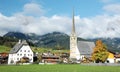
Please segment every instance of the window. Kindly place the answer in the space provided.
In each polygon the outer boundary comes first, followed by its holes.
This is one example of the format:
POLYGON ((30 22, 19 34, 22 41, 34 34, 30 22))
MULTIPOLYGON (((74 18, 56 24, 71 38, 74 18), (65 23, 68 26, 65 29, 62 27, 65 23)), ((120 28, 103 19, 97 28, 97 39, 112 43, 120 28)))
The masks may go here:
POLYGON ((22 52, 22 50, 19 51, 22 52))
POLYGON ((19 56, 19 54, 16 55, 19 56))
POLYGON ((29 54, 28 55, 29 57, 29 54))
POLYGON ((23 55, 26 56, 26 54, 23 55))
POLYGON ((19 58, 16 59, 19 60, 19 58))
POLYGON ((30 52, 30 50, 27 51, 30 52))
POLYGON ((26 52, 26 50, 23 51, 26 52))
POLYGON ((22 54, 19 55, 22 56, 22 54))

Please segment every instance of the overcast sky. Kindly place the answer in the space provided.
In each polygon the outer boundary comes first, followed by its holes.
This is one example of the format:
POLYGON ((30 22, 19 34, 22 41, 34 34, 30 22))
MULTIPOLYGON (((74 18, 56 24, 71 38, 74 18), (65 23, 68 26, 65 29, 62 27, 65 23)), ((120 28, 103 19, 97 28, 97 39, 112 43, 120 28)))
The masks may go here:
POLYGON ((72 18, 72 10, 74 7, 75 15, 75 20, 76 30, 77 36, 84 38, 106 37, 120 37, 120 0, 0 0, 0 34, 1 36, 10 31, 17 31, 25 33, 35 33, 40 35, 55 31, 58 31, 66 33, 69 35, 71 34, 72 18))

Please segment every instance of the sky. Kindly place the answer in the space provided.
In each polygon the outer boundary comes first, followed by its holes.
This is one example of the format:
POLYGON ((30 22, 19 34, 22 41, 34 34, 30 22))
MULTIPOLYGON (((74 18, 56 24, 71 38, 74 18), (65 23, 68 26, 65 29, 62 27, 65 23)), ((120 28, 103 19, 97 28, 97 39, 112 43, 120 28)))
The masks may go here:
POLYGON ((90 38, 111 37, 109 38, 119 37, 120 39, 120 0, 0 0, 0 36, 2 36, 5 34, 10 31, 28 33, 35 33, 39 35, 41 35, 55 31, 63 32, 69 35, 71 34, 72 22, 72 13, 74 8, 75 21, 76 31, 77 36, 83 38, 90 38))

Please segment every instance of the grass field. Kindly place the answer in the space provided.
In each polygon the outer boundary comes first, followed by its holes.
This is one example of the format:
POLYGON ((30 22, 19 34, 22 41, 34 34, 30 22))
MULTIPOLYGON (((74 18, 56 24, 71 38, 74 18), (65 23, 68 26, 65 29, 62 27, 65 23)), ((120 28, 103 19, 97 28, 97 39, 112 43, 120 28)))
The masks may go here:
POLYGON ((89 66, 75 65, 67 65, 69 64, 65 65, 61 65, 59 64, 57 65, 27 65, 13 66, 0 66, 0 72, 120 72, 120 66, 89 66))
MULTIPOLYGON (((34 52, 38 52, 42 53, 50 51, 52 53, 61 53, 59 52, 63 53, 61 52, 69 53, 69 50, 53 50, 50 48, 43 48, 31 47, 34 52)), ((5 52, 10 53, 8 52, 12 49, 11 48, 6 46, 1 46, 0 44, 0 53, 5 52)))
POLYGON ((5 52, 9 53, 7 52, 9 52, 11 48, 5 46, 1 46, 0 44, 0 53, 5 52))

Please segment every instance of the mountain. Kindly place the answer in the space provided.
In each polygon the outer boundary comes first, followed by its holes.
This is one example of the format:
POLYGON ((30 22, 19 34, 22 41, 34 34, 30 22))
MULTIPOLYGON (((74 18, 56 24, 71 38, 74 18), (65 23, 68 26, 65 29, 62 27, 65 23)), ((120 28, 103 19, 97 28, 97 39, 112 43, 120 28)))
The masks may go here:
POLYGON ((58 32, 52 32, 54 33, 50 33, 40 36, 38 43, 36 43, 37 45, 41 47, 45 47, 56 48, 58 46, 63 47, 61 48, 68 49, 69 47, 69 36, 66 34, 58 32))
POLYGON ((100 41, 101 39, 103 43, 107 46, 108 50, 115 53, 118 52, 120 53, 120 38, 96 38, 94 39, 89 39, 90 41, 94 41, 94 42, 99 39, 100 41))
POLYGON ((0 37, 0 45, 3 45, 9 47, 13 47, 18 40, 19 39, 7 37, 0 37))
POLYGON ((28 39, 26 35, 20 32, 8 32, 8 33, 4 35, 4 37, 8 37, 20 39, 28 39))
MULTIPOLYGON (((18 39, 25 39, 33 46, 41 47, 48 48, 59 49, 57 48, 65 49, 69 49, 69 35, 65 34, 66 33, 56 32, 49 33, 42 35, 37 35, 33 33, 29 33, 25 34, 27 33, 15 32, 9 32, 2 37, 9 37, 15 39, 15 38, 18 39)), ((96 38, 92 39, 86 39, 88 41, 94 41, 94 42, 99 39, 103 41, 103 43, 107 45, 108 50, 112 52, 119 52, 120 54, 120 38, 96 38)), ((79 38, 78 36, 78 40, 85 40, 85 39, 79 38)))
MULTIPOLYGON (((42 35, 37 35, 33 33, 29 33, 27 34, 19 32, 9 32, 3 36, 6 37, 21 39, 24 39, 32 43, 36 46, 40 47, 49 48, 57 49, 60 48, 65 49, 69 49, 69 35, 65 34, 66 33, 56 32, 49 33, 42 35)), ((85 39, 79 38, 77 39, 79 40, 83 40, 85 39)))

